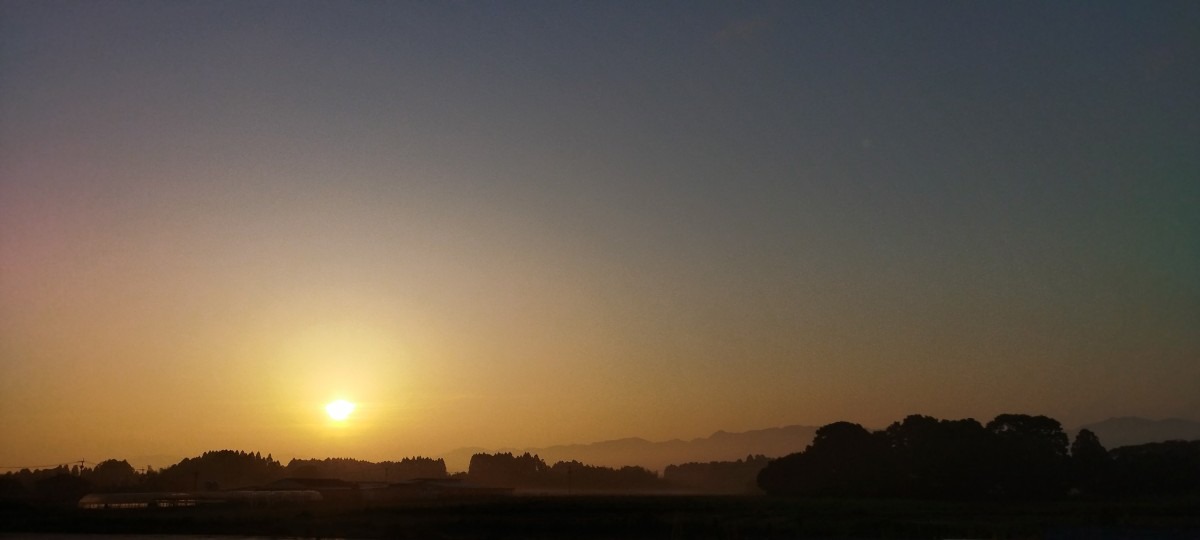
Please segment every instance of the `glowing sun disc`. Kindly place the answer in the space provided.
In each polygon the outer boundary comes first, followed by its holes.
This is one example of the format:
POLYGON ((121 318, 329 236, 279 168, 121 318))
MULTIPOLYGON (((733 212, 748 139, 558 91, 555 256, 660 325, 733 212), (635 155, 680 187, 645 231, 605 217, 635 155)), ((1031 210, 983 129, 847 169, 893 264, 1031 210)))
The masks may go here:
POLYGON ((339 421, 345 420, 355 409, 355 405, 345 400, 340 399, 332 402, 326 405, 325 409, 330 418, 339 421))

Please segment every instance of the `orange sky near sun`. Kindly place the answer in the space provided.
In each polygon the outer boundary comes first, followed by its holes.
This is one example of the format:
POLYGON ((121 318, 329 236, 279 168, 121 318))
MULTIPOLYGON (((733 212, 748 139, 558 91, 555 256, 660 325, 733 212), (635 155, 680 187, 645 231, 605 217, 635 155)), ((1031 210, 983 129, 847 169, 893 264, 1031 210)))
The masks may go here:
POLYGON ((228 448, 288 458, 342 456, 376 460, 442 453, 460 447, 531 447, 632 437, 660 440, 845 419, 878 428, 912 413, 985 420, 1004 412, 1052 415, 1070 427, 1114 416, 1195 417, 1200 408, 1199 182, 1196 3, 1158 2, 1108 8, 1071 4, 877 4, 868 18, 859 3, 700 3, 683 9, 652 3, 469 4, 116 2, 4 2, 0 25, 0 467, 130 458, 137 467, 228 448), (358 404, 346 422, 332 422, 323 406, 338 397, 358 404))

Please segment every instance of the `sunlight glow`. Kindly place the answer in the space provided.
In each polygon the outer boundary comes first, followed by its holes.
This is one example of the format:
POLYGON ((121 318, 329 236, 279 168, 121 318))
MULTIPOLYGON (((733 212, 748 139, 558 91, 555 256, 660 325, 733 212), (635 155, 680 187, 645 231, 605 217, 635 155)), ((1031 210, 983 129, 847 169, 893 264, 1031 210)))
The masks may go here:
POLYGON ((333 420, 340 421, 346 420, 355 408, 355 404, 342 399, 338 399, 326 405, 325 409, 327 413, 333 420))

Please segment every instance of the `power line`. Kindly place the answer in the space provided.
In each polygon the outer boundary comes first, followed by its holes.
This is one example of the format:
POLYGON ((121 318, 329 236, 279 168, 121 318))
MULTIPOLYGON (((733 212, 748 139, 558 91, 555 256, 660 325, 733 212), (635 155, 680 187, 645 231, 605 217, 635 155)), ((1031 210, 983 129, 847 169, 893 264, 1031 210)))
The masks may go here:
POLYGON ((72 463, 78 463, 76 462, 69 462, 65 463, 51 464, 39 465, 17 466, 0 466, 0 469, 52 469, 60 467, 64 467, 72 463))
POLYGON ((83 460, 76 460, 74 461, 63 462, 51 464, 36 465, 14 466, 0 466, 0 469, 18 470, 23 469, 37 470, 54 469, 62 467, 68 467, 72 465, 81 465, 79 466, 89 465, 94 466, 99 465, 99 463, 83 460))

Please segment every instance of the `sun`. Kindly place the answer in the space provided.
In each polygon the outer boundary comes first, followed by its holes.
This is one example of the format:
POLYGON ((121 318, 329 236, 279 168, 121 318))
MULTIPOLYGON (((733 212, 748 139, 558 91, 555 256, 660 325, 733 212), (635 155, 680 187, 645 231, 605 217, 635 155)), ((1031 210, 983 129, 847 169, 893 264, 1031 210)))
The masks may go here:
POLYGON ((343 421, 347 419, 354 410, 356 405, 343 399, 339 399, 329 403, 325 407, 325 409, 330 418, 337 421, 343 421))

